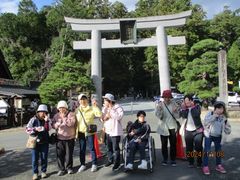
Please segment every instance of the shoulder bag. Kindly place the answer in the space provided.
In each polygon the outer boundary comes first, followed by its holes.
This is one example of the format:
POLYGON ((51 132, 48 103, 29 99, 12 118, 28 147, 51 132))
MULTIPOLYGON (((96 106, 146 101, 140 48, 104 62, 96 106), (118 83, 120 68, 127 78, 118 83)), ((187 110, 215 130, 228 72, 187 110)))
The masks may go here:
POLYGON ((93 133, 97 132, 97 125, 95 124, 89 124, 88 126, 83 115, 81 111, 79 110, 80 113, 82 117, 84 123, 87 129, 87 133, 93 133))
POLYGON ((29 135, 26 145, 27 148, 34 149, 36 146, 37 140, 37 136, 33 136, 29 135))

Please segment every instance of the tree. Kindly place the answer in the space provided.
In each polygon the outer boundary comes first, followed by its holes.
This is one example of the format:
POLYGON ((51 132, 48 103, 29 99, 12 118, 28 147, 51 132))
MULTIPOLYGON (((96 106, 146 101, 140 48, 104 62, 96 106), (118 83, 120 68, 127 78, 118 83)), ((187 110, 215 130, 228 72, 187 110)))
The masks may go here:
POLYGON ((240 80, 240 38, 238 38, 232 45, 229 50, 227 55, 228 73, 228 79, 234 82, 233 86, 238 87, 238 83, 240 80))
POLYGON ((124 5, 123 3, 117 1, 113 3, 110 8, 111 9, 110 13, 110 17, 113 18, 122 18, 126 16, 127 14, 127 9, 124 5))
POLYGON ((209 27, 210 34, 210 38, 218 40, 218 41, 223 43, 224 47, 227 49, 229 49, 231 45, 237 38, 235 29, 240 26, 238 24, 234 24, 236 23, 234 14, 230 9, 229 11, 228 6, 224 6, 224 11, 215 16, 211 22, 210 23, 210 29, 209 27))
POLYGON ((18 9, 18 13, 19 15, 24 14, 33 13, 31 12, 36 13, 37 13, 37 8, 33 1, 31 0, 21 0, 19 3, 18 9))
POLYGON ((218 92, 218 81, 217 76, 218 78, 217 58, 217 54, 222 45, 221 43, 215 40, 211 39, 206 39, 194 44, 191 48, 189 54, 193 59, 194 60, 188 63, 187 62, 186 68, 183 70, 182 75, 184 77, 184 81, 180 82, 178 85, 180 91, 185 93, 186 94, 197 94, 200 98, 204 98, 216 97, 216 96, 218 92))
POLYGON ((60 100, 67 100, 66 92, 72 89, 76 89, 81 92, 86 91, 90 92, 91 93, 94 89, 93 84, 88 74, 87 75, 86 65, 83 64, 70 56, 69 56, 59 59, 59 60, 56 64, 50 71, 46 78, 41 84, 38 90, 42 101, 44 103, 55 105, 56 102, 60 100))

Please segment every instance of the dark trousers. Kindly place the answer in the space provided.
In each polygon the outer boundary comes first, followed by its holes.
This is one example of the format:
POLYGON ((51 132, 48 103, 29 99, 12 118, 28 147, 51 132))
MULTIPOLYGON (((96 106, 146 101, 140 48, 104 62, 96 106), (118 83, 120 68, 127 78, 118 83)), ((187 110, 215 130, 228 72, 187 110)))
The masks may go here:
POLYGON ((208 158, 211 154, 216 157, 216 165, 222 164, 221 163, 221 141, 222 137, 220 136, 221 137, 216 137, 210 136, 209 138, 205 137, 204 152, 203 164, 204 166, 208 166, 208 158), (212 154, 211 151, 211 145, 213 141, 214 143, 215 149, 215 153, 212 154))
POLYGON ((146 156, 145 149, 147 142, 145 141, 139 142, 141 143, 135 142, 133 141, 135 140, 131 140, 129 143, 129 147, 130 149, 128 163, 133 164, 134 160, 134 156, 137 151, 138 150, 139 150, 140 156, 140 160, 145 160, 146 156))
POLYGON ((72 140, 58 140, 56 144, 57 157, 57 161, 59 170, 63 171, 74 168, 73 167, 73 156, 74 146, 75 142, 74 139, 70 139, 72 140))
POLYGON ((86 136, 85 138, 85 133, 83 133, 79 132, 78 137, 79 137, 80 153, 80 163, 81 165, 85 165, 86 153, 86 141, 88 141, 88 144, 91 155, 92 160, 92 164, 96 165, 97 163, 97 158, 95 149, 94 144, 94 135, 86 136))
POLYGON ((31 150, 32 154, 32 167, 33 173, 37 174, 38 172, 38 166, 39 156, 40 154, 41 164, 41 170, 42 172, 46 172, 47 171, 48 155, 49 145, 47 144, 38 144, 37 143, 36 148, 35 148, 31 150))
POLYGON ((105 136, 106 134, 106 142, 107 152, 108 160, 109 162, 113 162, 113 145, 110 135, 106 133, 105 136))
POLYGON ((170 142, 170 155, 171 161, 175 161, 176 159, 176 134, 175 129, 169 129, 170 136, 169 134, 169 136, 165 136, 161 135, 162 149, 163 160, 166 161, 168 160, 168 138, 170 142))
POLYGON ((186 151, 187 157, 190 165, 193 165, 194 163, 194 155, 192 155, 194 150, 196 151, 197 157, 197 165, 200 166, 201 166, 202 162, 202 156, 199 154, 202 154, 203 148, 202 144, 203 140, 203 133, 198 133, 195 131, 187 131, 186 129, 185 133, 186 151))
POLYGON ((111 139, 113 147, 114 157, 114 165, 119 166, 120 164, 120 149, 119 145, 121 137, 119 136, 112 136, 111 139))

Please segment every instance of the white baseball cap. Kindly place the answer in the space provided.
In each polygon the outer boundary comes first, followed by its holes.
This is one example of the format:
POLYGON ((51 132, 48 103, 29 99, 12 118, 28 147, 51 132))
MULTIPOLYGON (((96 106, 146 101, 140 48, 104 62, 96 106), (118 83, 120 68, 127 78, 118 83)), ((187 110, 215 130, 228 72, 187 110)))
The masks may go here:
POLYGON ((81 93, 78 97, 78 101, 82 99, 84 97, 88 98, 87 97, 86 95, 82 93, 82 95, 81 93))
POLYGON ((47 105, 44 104, 40 104, 38 107, 37 112, 47 112, 48 114, 48 109, 47 105))
POLYGON ((104 97, 103 95, 103 98, 108 100, 114 102, 115 100, 113 95, 109 93, 106 93, 104 97))
POLYGON ((60 101, 59 101, 57 105, 57 109, 61 108, 65 108, 68 109, 68 105, 67 105, 66 101, 62 100, 60 101))

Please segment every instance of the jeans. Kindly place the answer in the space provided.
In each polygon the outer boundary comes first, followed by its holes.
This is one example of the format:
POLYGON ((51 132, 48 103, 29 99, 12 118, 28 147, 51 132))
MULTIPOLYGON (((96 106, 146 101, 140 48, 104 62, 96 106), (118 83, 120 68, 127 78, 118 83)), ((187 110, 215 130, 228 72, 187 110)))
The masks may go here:
POLYGON ((31 150, 32 156, 32 169, 34 174, 38 174, 38 167, 39 155, 40 153, 41 163, 41 172, 45 172, 44 173, 47 171, 48 155, 49 146, 46 142, 46 144, 38 144, 37 143, 36 148, 35 148, 31 150))
POLYGON ((175 161, 176 159, 176 134, 175 129, 169 129, 170 136, 169 134, 169 136, 165 136, 161 135, 162 149, 163 160, 166 161, 168 160, 168 138, 170 142, 170 155, 171 161, 175 161))
POLYGON ((96 165, 97 163, 97 158, 95 149, 94 144, 94 135, 86 136, 85 138, 85 133, 83 133, 79 132, 79 137, 80 153, 80 163, 81 165, 85 165, 86 153, 86 141, 88 141, 88 144, 91 155, 92 160, 92 164, 96 165))
POLYGON ((140 156, 140 160, 145 160, 146 155, 145 150, 145 146, 146 148, 147 141, 143 141, 139 143, 138 142, 134 142, 134 140, 131 140, 129 143, 130 152, 129 153, 128 163, 133 164, 134 160, 134 156, 137 151, 138 150, 139 150, 140 156))
POLYGON ((56 144, 57 159, 58 165, 59 170, 63 171, 74 168, 73 167, 73 159, 74 143, 75 145, 74 139, 69 139, 71 140, 58 140, 56 144), (65 165, 66 163, 66 167, 65 165))
POLYGON ((109 162, 113 162, 113 145, 110 135, 106 133, 106 142, 107 150, 108 160, 109 162))
POLYGON ((111 139, 113 145, 114 159, 114 164, 115 166, 119 166, 120 164, 120 149, 119 145, 121 137, 119 136, 112 136, 111 139))
POLYGON ((221 154, 220 156, 221 148, 221 141, 222 137, 220 136, 221 137, 216 137, 210 136, 209 138, 205 137, 204 152, 203 164, 204 166, 208 166, 208 158, 210 155, 214 155, 212 156, 216 157, 216 165, 222 164, 221 163, 221 154), (214 142, 215 150, 215 152, 213 153, 209 152, 211 151, 211 146, 212 142, 214 142))
POLYGON ((203 133, 198 133, 195 131, 187 131, 186 129, 185 133, 186 151, 187 157, 190 165, 193 165, 194 163, 194 159, 196 156, 192 155, 194 150, 196 151, 198 155, 197 154, 197 165, 200 166, 201 166, 202 162, 202 156, 201 156, 203 149, 202 145, 203 139, 203 133))

